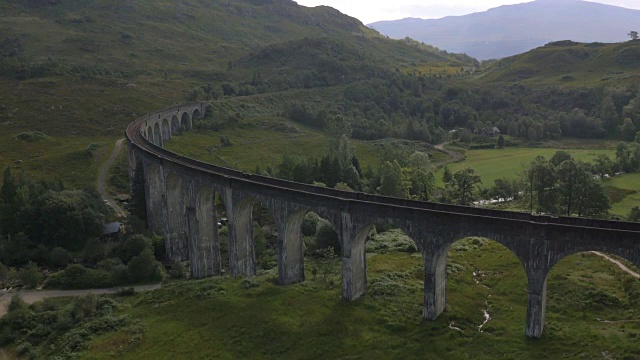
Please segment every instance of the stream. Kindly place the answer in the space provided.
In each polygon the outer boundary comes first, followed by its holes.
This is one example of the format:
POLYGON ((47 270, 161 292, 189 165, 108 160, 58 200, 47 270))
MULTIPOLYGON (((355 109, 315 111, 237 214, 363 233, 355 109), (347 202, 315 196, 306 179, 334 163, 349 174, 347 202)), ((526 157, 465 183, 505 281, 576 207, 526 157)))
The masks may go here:
MULTIPOLYGON (((488 313, 489 306, 488 299, 485 303, 486 309, 482 310, 484 316, 484 320, 482 324, 478 326, 478 331, 482 333, 483 331, 483 327, 491 320, 491 316, 489 312, 488 313)), ((479 281, 479 278, 481 278, 485 275, 480 271, 473 271, 474 282, 478 285, 480 285, 485 288, 485 289, 490 290, 490 288, 479 281)), ((488 296, 491 297, 491 295, 488 296)))

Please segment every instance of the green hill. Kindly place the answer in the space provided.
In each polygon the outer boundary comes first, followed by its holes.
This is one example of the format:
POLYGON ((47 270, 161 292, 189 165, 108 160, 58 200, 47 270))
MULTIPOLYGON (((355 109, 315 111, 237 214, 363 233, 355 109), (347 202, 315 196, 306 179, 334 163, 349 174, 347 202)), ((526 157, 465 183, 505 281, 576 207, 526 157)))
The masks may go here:
POLYGON ((532 85, 570 85, 581 86, 588 85, 597 86, 622 80, 637 82, 640 77, 640 41, 635 40, 622 43, 607 44, 601 43, 578 43, 570 41, 564 41, 554 42, 522 54, 495 61, 487 62, 475 76, 485 82, 522 82, 532 85))
POLYGON ((17 165, 28 173, 46 177, 60 177, 71 186, 86 186, 94 181, 101 155, 107 153, 108 145, 88 157, 86 149, 91 144, 111 144, 134 118, 149 111, 184 103, 193 87, 209 83, 250 81, 256 72, 261 71, 266 78, 284 73, 301 78, 314 71, 330 81, 292 87, 327 86, 358 79, 367 74, 381 74, 398 69, 452 66, 474 63, 472 58, 448 54, 428 46, 387 39, 356 20, 328 7, 305 8, 290 0, 240 1, 125 1, 103 0, 65 1, 5 1, 0 6, 0 166, 17 165), (39 142, 17 141, 17 134, 34 131, 42 132, 50 137, 39 142))

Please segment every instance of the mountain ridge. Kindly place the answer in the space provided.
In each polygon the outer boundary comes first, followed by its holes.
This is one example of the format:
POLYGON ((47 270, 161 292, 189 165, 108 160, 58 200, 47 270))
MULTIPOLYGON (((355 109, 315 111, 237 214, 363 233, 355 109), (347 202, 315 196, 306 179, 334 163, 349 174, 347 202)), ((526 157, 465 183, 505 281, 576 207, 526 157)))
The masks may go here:
POLYGON ((370 23, 368 26, 392 38, 410 37, 448 51, 458 53, 464 53, 481 60, 505 57, 522 53, 550 42, 562 40, 570 40, 580 42, 618 42, 626 40, 628 32, 635 29, 640 22, 640 10, 629 9, 615 6, 578 0, 554 1, 538 1, 512 5, 505 5, 481 12, 460 16, 451 16, 438 19, 427 19, 409 18, 400 20, 370 23))

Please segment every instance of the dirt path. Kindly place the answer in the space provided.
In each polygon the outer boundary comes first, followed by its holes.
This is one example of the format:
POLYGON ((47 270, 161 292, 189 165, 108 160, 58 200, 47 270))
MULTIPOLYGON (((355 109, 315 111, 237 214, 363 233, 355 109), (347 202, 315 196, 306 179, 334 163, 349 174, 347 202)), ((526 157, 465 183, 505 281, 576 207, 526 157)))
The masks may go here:
POLYGON ((444 143, 440 144, 434 145, 434 148, 439 151, 449 156, 449 159, 441 162, 439 163, 434 164, 436 168, 464 159, 464 156, 457 152, 449 150, 444 147, 444 146, 449 143, 444 143))
POLYGON ((629 274, 633 277, 637 279, 640 279, 640 274, 636 273, 620 262, 602 253, 594 251, 590 252, 601 257, 602 257, 615 264, 621 269, 629 274))
POLYGON ((0 360, 9 360, 9 357, 5 351, 6 350, 0 349, 0 360))
POLYGON ((109 172, 116 158, 120 152, 123 144, 126 139, 123 138, 117 141, 113 150, 109 158, 104 163, 100 169, 98 178, 96 184, 97 189, 103 199, 106 200, 108 205, 114 209, 114 210, 120 218, 124 218, 127 216, 126 213, 106 191, 106 179, 109 172))
MULTIPOLYGON (((40 291, 22 291, 12 292, 0 291, 0 318, 6 314, 6 307, 10 302, 14 294, 19 294, 26 303, 31 304, 45 299, 51 297, 61 297, 82 296, 90 294, 100 295, 105 294, 114 294, 121 288, 111 288, 109 289, 75 290, 64 291, 60 290, 40 291)), ((152 285, 133 286, 136 292, 144 292, 158 289, 162 286, 159 284, 152 285)), ((1 356, 0 355, 0 360, 3 360, 1 356)))

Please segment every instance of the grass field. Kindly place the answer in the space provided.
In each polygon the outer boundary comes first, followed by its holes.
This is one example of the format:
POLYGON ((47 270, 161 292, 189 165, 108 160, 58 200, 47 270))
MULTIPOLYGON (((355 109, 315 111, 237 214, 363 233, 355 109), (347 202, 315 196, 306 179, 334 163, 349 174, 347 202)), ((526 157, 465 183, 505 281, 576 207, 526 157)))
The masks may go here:
POLYGON ((601 359, 605 353, 610 359, 634 359, 640 351, 640 310, 637 303, 640 284, 609 262, 591 254, 572 256, 559 263, 549 275, 546 334, 540 340, 531 340, 524 336, 527 297, 525 272, 516 257, 498 243, 479 239, 457 242, 449 253, 447 310, 435 322, 421 321, 422 299, 422 261, 420 256, 402 253, 368 254, 369 293, 364 298, 351 304, 340 300, 339 274, 325 282, 310 275, 311 261, 307 262, 307 282, 285 287, 273 285, 277 275, 272 271, 250 280, 221 278, 173 283, 160 290, 130 298, 123 312, 143 321, 146 330, 141 340, 124 331, 98 337, 81 357, 85 359, 188 359, 199 358, 236 359, 325 359, 348 358, 377 359, 586 359, 601 359), (480 329, 484 319, 484 309, 492 318, 480 329))
MULTIPOLYGON (((534 158, 540 155, 545 156, 548 160, 553 156, 558 149, 548 148, 506 148, 502 149, 494 149, 472 150, 465 153, 466 159, 462 162, 450 164, 449 169, 453 172, 461 170, 467 167, 474 169, 476 173, 480 175, 482 179, 482 186, 489 187, 493 185, 495 179, 506 177, 509 178, 522 175, 525 169, 534 158)), ((612 150, 588 149, 590 150, 576 149, 563 149, 571 154, 576 160, 587 161, 593 160, 597 155, 602 154, 615 158, 615 152, 612 150)), ((436 175, 437 185, 443 187, 442 179, 443 169, 440 169, 436 175)))
POLYGON ((628 195, 620 202, 613 204, 612 205, 611 213, 622 216, 627 216, 632 208, 635 206, 640 206, 640 173, 632 173, 619 176, 617 176, 606 181, 606 185, 614 186, 621 189, 636 191, 636 193, 628 195))
MULTIPOLYGON (((325 137, 322 131, 303 126, 284 118, 262 117, 256 117, 249 119, 243 120, 243 124, 232 128, 226 128, 219 131, 190 131, 174 138, 165 145, 168 149, 189 157, 219 165, 232 167, 247 171, 254 171, 259 164, 263 171, 268 165, 275 169, 282 161, 282 155, 286 153, 293 155, 323 157, 327 151, 327 145, 325 137), (228 147, 221 147, 220 135, 228 136, 233 145, 228 147), (276 130, 288 127, 289 131, 276 130)), ((366 142, 358 141, 353 141, 354 152, 363 166, 371 165, 376 169, 382 160, 375 148, 366 142)))

